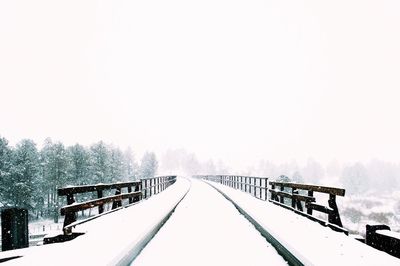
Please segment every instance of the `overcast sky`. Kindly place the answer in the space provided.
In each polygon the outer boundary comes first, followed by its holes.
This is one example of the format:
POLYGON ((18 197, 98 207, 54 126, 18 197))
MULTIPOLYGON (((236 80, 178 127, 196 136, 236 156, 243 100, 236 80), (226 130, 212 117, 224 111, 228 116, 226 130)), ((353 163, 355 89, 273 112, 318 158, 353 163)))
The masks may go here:
POLYGON ((77 142, 87 145, 101 139, 125 147, 129 145, 139 154, 151 149, 160 154, 168 148, 183 148, 196 153, 200 159, 221 159, 234 166, 256 164, 261 158, 278 162, 294 160, 301 162, 311 157, 324 163, 335 158, 343 162, 375 158, 398 162, 400 147, 400 0, 321 1, 211 0, 169 0, 104 1, 6 0, 0 2, 0 135, 14 143, 23 138, 31 138, 40 144, 47 136, 69 145, 77 142))

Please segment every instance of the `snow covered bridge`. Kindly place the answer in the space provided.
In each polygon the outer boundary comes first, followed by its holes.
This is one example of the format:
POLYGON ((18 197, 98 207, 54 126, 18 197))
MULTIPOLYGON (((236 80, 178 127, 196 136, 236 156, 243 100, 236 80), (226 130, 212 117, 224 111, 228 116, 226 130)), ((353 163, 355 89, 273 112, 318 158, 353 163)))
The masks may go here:
MULTIPOLYGON (((14 265, 265 265, 400 265, 400 260, 351 238, 342 232, 338 232, 323 226, 291 211, 233 188, 208 180, 202 180, 191 178, 177 178, 176 182, 160 193, 138 203, 84 223, 76 223, 72 231, 84 234, 70 241, 0 253, 0 261, 12 257, 5 264, 14 265)), ((262 198, 262 184, 260 180, 258 196, 262 198)))

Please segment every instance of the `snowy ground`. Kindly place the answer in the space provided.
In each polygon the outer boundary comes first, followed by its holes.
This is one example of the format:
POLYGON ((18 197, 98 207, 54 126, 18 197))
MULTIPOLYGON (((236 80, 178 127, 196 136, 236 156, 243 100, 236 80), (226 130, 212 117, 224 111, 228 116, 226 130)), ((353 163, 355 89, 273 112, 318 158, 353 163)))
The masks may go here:
POLYGON ((273 265, 288 265, 283 259, 246 218, 239 214, 236 208, 218 192, 207 184, 198 180, 191 180, 192 184, 189 193, 177 208, 171 217, 131 265, 137 266, 170 265, 258 265, 264 264, 273 265))

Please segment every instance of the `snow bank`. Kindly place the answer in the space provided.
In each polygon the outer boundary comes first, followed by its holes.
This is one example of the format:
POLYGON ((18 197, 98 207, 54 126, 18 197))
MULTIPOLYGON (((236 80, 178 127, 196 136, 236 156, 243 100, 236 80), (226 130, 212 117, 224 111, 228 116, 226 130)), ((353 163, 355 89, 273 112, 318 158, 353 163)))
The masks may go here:
POLYGON ((11 256, 22 256, 24 257, 8 261, 8 265, 121 265, 125 265, 131 261, 141 250, 153 236, 162 225, 171 213, 171 212, 183 198, 190 188, 190 183, 187 179, 178 178, 176 182, 164 191, 131 207, 124 209, 77 226, 73 231, 76 232, 85 232, 85 235, 79 237, 74 240, 67 242, 5 252, 0 253, 0 259, 11 256))
POLYGON ((400 260, 385 253, 372 248, 341 233, 336 232, 319 224, 285 209, 268 202, 263 201, 255 198, 246 193, 212 182, 207 182, 222 192, 256 221, 259 225, 284 246, 305 265, 400 265, 400 260))

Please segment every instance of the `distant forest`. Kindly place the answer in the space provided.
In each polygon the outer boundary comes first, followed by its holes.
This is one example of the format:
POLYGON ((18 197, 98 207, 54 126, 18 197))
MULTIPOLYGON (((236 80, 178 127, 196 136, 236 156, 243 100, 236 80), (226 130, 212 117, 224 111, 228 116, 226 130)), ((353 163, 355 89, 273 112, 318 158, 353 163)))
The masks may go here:
POLYGON ((58 198, 56 189, 70 185, 81 185, 133 180, 155 176, 158 168, 158 162, 154 153, 150 152, 145 153, 140 163, 136 162, 133 151, 129 148, 123 151, 119 148, 100 141, 88 147, 78 144, 71 146, 66 146, 60 142, 53 142, 50 138, 46 139, 42 148, 38 149, 36 143, 29 139, 22 140, 14 147, 10 146, 7 139, 0 137, 0 207, 10 206, 27 208, 32 218, 44 218, 51 217, 57 220, 59 209, 65 202, 64 197, 58 198))

